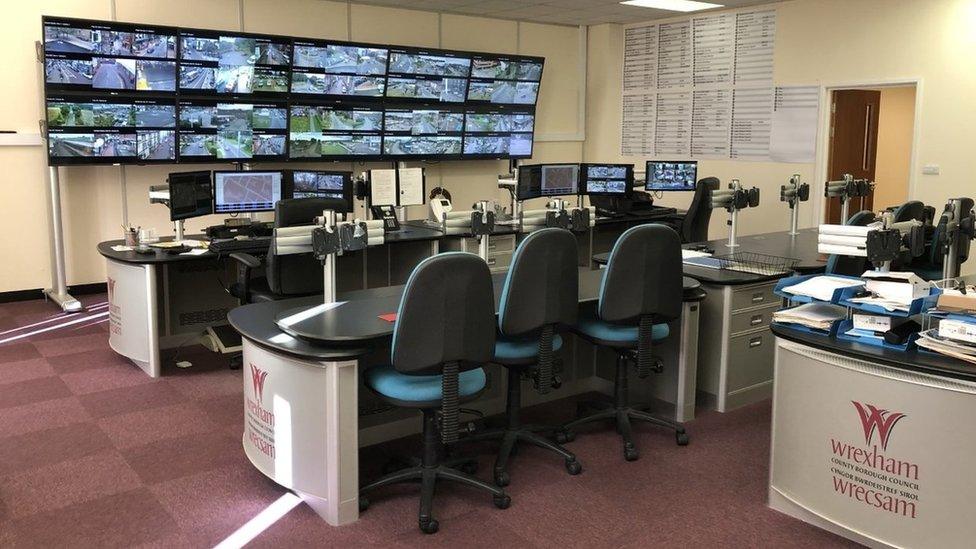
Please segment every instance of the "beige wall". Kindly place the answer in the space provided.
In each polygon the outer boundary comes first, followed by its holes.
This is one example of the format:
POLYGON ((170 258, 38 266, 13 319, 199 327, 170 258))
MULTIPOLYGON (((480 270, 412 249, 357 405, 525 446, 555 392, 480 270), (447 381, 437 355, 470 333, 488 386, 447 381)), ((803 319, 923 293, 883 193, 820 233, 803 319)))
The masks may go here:
POLYGON ((881 89, 876 165, 874 207, 878 209, 899 205, 907 201, 909 184, 911 154, 915 112, 916 91, 914 87, 892 87, 881 89))
MULTIPOLYGON (((572 27, 530 24, 507 21, 314 0, 114 0, 117 20, 279 34, 546 56, 546 62, 537 117, 535 160, 581 161, 582 139, 571 140, 581 129, 577 121, 577 101, 585 91, 580 81, 579 29, 572 27)), ((0 215, 8 229, 0 233, 0 249, 7 260, 0 264, 0 292, 49 286, 49 226, 46 207, 46 162, 43 147, 0 147, 0 215)), ((35 134, 42 107, 42 76, 34 55, 34 42, 40 39, 40 15, 68 16, 110 20, 113 0, 38 0, 12 3, 4 9, 4 31, 0 37, 7 73, 21 76, 7 83, 0 106, 0 128, 35 134)), ((97 242, 120 237, 122 213, 121 183, 122 167, 73 167, 61 169, 62 179, 68 282, 78 284, 104 281, 104 262, 95 249, 97 242)), ((497 188, 497 174, 507 171, 507 161, 470 161, 427 164, 428 188, 442 184, 452 191, 457 208, 467 208, 478 199, 502 197, 497 188)), ((163 183, 168 172, 183 169, 176 166, 124 167, 130 223, 171 233, 166 207, 148 204, 148 186, 163 183)), ((221 220, 218 216, 188 221, 187 229, 193 233, 221 220)), ((410 217, 426 216, 425 207, 411 207, 410 217)), ((369 165, 341 163, 341 168, 362 170, 369 165)), ((226 169, 227 165, 212 165, 214 169, 226 169)))
MULTIPOLYGON (((972 175, 976 169, 976 160, 967 131, 976 123, 976 109, 971 108, 976 82, 972 53, 976 47, 976 0, 799 0, 770 5, 778 11, 774 78, 777 85, 817 84, 831 86, 864 82, 873 84, 919 78, 920 122, 916 164, 910 179, 909 196, 940 208, 947 198, 958 195, 973 196, 972 175), (941 165, 940 176, 921 175, 921 167, 928 163, 941 165)), ((602 25, 589 28, 586 140, 583 157, 588 161, 633 161, 641 164, 645 159, 620 157, 620 95, 622 60, 622 26, 602 25)), ((744 184, 760 186, 764 196, 759 211, 747 211, 739 217, 743 232, 761 232, 787 229, 788 209, 778 200, 779 188, 792 173, 800 173, 813 187, 814 165, 702 160, 701 171, 706 175, 716 175, 725 181, 737 176, 744 184)), ((813 226, 817 217, 813 200, 802 205, 801 218, 805 226, 813 226)), ((714 239, 726 235, 724 212, 717 212, 710 227, 714 239)), ((690 203, 690 194, 674 193, 660 203, 682 206, 690 203)))

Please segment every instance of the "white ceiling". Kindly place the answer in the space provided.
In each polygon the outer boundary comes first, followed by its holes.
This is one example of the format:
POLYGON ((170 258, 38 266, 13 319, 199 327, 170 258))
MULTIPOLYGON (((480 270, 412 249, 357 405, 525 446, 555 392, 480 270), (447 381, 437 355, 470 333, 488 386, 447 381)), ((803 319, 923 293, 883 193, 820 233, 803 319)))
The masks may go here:
MULTIPOLYGON (((605 23, 627 23, 681 16, 680 12, 669 11, 621 5, 618 0, 349 0, 353 3, 376 5, 437 12, 497 18, 533 22, 572 25, 591 25, 605 23)), ((723 4, 727 7, 740 7, 772 3, 779 0, 706 0, 715 3, 723 4)))

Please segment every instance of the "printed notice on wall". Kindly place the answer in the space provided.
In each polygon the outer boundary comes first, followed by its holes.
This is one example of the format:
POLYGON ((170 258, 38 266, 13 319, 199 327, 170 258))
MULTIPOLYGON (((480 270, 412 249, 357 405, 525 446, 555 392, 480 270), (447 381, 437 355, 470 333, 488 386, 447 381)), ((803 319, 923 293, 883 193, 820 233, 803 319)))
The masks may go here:
POLYGON ((810 163, 815 161, 816 144, 819 110, 819 86, 785 86, 776 88, 773 107, 772 133, 770 140, 770 160, 780 162, 810 163))
POLYGON ((746 160, 769 160, 774 108, 773 68, 776 10, 755 10, 698 16, 682 21, 658 24, 642 24, 625 28, 623 77, 621 153, 630 156, 690 156, 694 158, 734 158, 746 160))

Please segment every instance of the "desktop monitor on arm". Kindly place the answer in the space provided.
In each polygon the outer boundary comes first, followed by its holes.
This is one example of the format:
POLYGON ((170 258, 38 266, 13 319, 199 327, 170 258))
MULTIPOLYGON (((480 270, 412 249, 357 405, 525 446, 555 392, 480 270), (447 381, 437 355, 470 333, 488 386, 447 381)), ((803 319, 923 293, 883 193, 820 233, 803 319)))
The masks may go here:
POLYGON ((540 164, 534 165, 520 166, 515 198, 522 201, 534 198, 574 195, 579 193, 579 184, 580 164, 540 164))
POLYGON ((646 165, 645 178, 645 190, 650 191, 695 191, 697 179, 697 161, 648 161, 646 165))
POLYGON ((213 197, 214 213, 244 213, 273 211, 276 203, 283 197, 283 173, 279 171, 214 171, 214 192, 213 197))
POLYGON ((589 195, 625 197, 630 195, 634 182, 634 168, 632 164, 582 164, 580 173, 581 179, 580 193, 589 195))
POLYGON ((209 215, 213 213, 212 193, 212 180, 210 171, 172 173, 168 175, 170 217, 171 221, 176 221, 209 215))

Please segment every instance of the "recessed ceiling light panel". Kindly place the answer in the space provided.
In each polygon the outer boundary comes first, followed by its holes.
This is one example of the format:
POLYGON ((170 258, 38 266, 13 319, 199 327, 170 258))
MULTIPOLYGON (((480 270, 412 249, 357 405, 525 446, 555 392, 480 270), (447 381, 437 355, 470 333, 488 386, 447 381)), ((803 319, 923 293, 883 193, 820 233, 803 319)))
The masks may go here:
POLYGON ((722 7, 725 5, 691 0, 626 0, 620 2, 620 4, 641 7, 682 12, 690 12, 722 7))

